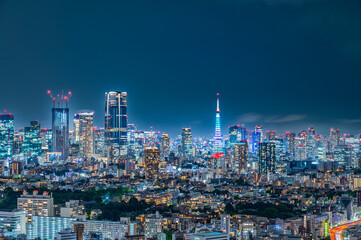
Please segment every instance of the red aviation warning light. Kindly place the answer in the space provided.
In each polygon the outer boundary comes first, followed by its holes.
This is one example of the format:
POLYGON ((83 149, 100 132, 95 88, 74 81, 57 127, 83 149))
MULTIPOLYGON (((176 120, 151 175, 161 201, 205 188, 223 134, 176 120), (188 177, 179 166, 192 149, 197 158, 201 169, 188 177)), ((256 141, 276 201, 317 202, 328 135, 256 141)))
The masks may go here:
POLYGON ((58 107, 62 107, 64 101, 66 105, 67 108, 70 99, 72 95, 71 91, 70 93, 69 91, 67 95, 64 95, 63 91, 62 90, 62 94, 55 95, 56 97, 53 96, 51 91, 49 90, 48 89, 47 93, 51 98, 53 103, 53 107, 55 107, 56 101, 57 98, 58 102, 57 100, 58 104, 58 107))

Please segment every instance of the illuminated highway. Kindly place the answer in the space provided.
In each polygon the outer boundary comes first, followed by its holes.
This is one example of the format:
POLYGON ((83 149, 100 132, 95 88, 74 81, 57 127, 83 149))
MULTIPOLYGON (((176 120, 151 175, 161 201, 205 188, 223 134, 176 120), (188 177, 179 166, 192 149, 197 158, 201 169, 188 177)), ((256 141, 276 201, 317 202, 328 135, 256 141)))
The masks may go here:
POLYGON ((342 232, 347 228, 354 225, 361 224, 361 220, 360 220, 353 222, 344 224, 331 229, 330 232, 330 234, 331 240, 342 240, 342 232))

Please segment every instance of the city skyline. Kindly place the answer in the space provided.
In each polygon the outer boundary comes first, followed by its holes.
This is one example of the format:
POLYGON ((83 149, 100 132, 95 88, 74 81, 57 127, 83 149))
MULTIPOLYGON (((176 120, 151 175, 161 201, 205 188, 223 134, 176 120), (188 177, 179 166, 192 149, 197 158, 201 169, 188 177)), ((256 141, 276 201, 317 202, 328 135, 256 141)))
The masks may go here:
MULTIPOLYGON (((289 132, 299 133, 311 127, 315 127, 318 135, 328 136, 330 129, 340 129, 342 134, 360 134, 360 132, 356 130, 352 131, 348 130, 348 128, 344 129, 335 127, 341 124, 328 125, 326 124, 315 124, 309 123, 295 124, 295 122, 302 122, 308 118, 302 115, 292 114, 285 116, 275 115, 271 116, 267 116, 257 113, 246 113, 239 117, 239 121, 233 122, 226 124, 221 119, 221 135, 223 140, 228 137, 228 129, 232 126, 236 125, 243 126, 250 131, 260 125, 265 131, 276 131, 276 135, 283 135, 289 132), (283 124, 287 126, 278 127, 283 124)), ((51 95, 51 100, 52 104, 49 111, 50 111, 49 118, 42 120, 37 119, 28 121, 22 126, 18 123, 23 121, 18 119, 12 112, 7 109, 0 113, 1 114, 10 114, 14 116, 15 120, 14 119, 15 130, 23 129, 28 126, 30 121, 37 121, 41 124, 42 128, 51 128, 51 108, 55 106, 53 101, 55 101, 57 105, 59 99, 59 107, 64 106, 68 106, 71 120, 68 126, 72 129, 74 128, 72 119, 81 113, 91 112, 95 115, 94 127, 99 128, 104 128, 104 115, 96 114, 94 111, 87 109, 76 111, 71 107, 71 103, 65 103, 65 99, 61 103, 61 94, 64 90, 55 93, 55 99, 51 95), (50 122, 48 126, 47 122, 50 122)), ((191 128, 197 137, 209 137, 214 135, 214 127, 207 130, 209 132, 205 134, 201 133, 197 127, 199 127, 201 123, 194 121, 187 125, 183 125, 178 129, 174 129, 166 131, 161 127, 156 129, 154 125, 144 126, 145 124, 138 124, 128 120, 130 124, 135 124, 136 129, 147 131, 152 129, 157 132, 168 133, 174 137, 181 136, 182 128, 187 127, 191 128)), ((356 124, 359 122, 349 120, 351 124, 356 124)), ((215 123, 213 115, 213 119, 209 119, 209 121, 213 121, 213 126, 215 123)), ((50 89, 46 92, 49 96, 50 89)), ((127 96, 129 99, 127 92, 124 92, 127 96)), ((68 93, 73 97, 71 92, 68 93)))
POLYGON ((357 10, 360 6, 360 1, 350 1, 341 4, 337 1, 264 1, 259 2, 245 1, 211 1, 206 5, 201 2, 170 3, 160 0, 156 6, 143 1, 142 8, 131 2, 114 3, 114 5, 92 4, 85 5, 65 1, 56 3, 42 2, 27 4, 5 1, 1 3, 0 31, 4 34, 0 41, 0 55, 2 62, 0 76, 4 85, 0 95, 0 112, 5 109, 14 114, 17 128, 25 126, 32 120, 38 120, 44 126, 50 127, 49 103, 45 92, 49 89, 54 91, 71 90, 74 94, 70 107, 71 116, 83 110, 94 111, 94 124, 102 127, 103 96, 106 91, 124 91, 129 93, 129 122, 136 124, 140 129, 147 129, 151 126, 160 131, 178 135, 183 127, 191 127, 197 136, 213 134, 214 121, 214 94, 218 92, 222 95, 222 128, 238 123, 245 124, 250 128, 260 123, 266 128, 281 131, 298 131, 314 125, 323 135, 332 127, 341 129, 345 132, 357 133, 361 120, 361 114, 357 109, 360 69, 359 35, 357 29, 361 28, 357 10))

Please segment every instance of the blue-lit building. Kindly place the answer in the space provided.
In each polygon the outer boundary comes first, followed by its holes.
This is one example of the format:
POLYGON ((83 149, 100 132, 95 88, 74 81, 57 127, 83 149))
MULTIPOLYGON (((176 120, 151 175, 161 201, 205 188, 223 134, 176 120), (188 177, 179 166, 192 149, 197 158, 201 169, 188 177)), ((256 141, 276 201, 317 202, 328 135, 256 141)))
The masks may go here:
POLYGON ((110 91, 105 93, 105 141, 107 149, 109 159, 113 160, 119 157, 127 155, 127 127, 128 123, 127 110, 127 92, 110 91))
POLYGON ((69 108, 67 107, 53 107, 52 110, 52 152, 57 152, 61 153, 62 157, 60 157, 64 160, 66 160, 69 154, 69 108))
POLYGON ((31 156, 38 156, 42 155, 42 139, 40 133, 40 124, 36 121, 31 121, 30 123, 30 127, 25 127, 24 130, 24 140, 22 146, 22 150, 26 155, 31 156))
POLYGON ((239 130, 239 126, 238 125, 234 125, 229 127, 229 143, 231 147, 236 143, 237 143, 237 139, 239 130))
POLYGON ((14 116, 11 114, 7 113, 5 114, 0 114, 0 159, 3 159, 12 156, 12 146, 14 139, 14 116))
POLYGON ((257 153, 259 145, 259 143, 261 139, 261 133, 256 131, 255 131, 253 132, 252 133, 252 153, 257 153))
POLYGON ((242 127, 241 132, 241 141, 247 141, 248 133, 246 128, 244 127, 242 127))
POLYGON ((33 220, 32 222, 27 224, 26 227, 26 231, 27 239, 31 240, 36 238, 39 239, 53 239, 56 237, 57 233, 63 230, 71 227, 71 222, 77 220, 74 218, 56 217, 34 216, 33 215, 33 220))

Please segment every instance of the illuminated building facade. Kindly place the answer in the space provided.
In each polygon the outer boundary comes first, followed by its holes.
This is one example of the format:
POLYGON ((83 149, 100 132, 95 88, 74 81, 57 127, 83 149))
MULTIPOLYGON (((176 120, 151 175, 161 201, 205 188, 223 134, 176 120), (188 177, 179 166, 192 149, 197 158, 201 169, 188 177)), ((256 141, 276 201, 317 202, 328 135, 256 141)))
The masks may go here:
POLYGON ((237 142, 239 126, 238 125, 234 125, 234 126, 229 127, 229 142, 230 146, 234 146, 232 145, 235 144, 237 142))
POLYGON ((27 222, 32 222, 34 216, 53 216, 54 214, 54 208, 53 199, 49 194, 48 192, 44 192, 43 195, 38 195, 38 191, 34 190, 32 195, 28 194, 25 190, 23 193, 17 200, 17 208, 25 211, 27 222))
POLYGON ((296 134, 294 134, 296 133, 286 132, 286 154, 292 159, 296 158, 295 157, 295 142, 296 134))
POLYGON ((62 160, 66 160, 69 154, 69 108, 67 107, 53 107, 52 110, 52 151, 55 152, 60 152, 62 155, 62 160))
POLYGON ((145 163, 145 176, 147 180, 155 180, 158 178, 159 172, 160 153, 158 148, 154 147, 148 147, 144 149, 145 163))
POLYGON ((105 141, 107 149, 109 160, 114 160, 122 156, 127 156, 127 125, 128 120, 127 113, 127 92, 110 91, 105 93, 105 141))
POLYGON ((71 227, 71 222, 76 221, 76 219, 74 218, 55 217, 39 216, 34 216, 33 219, 32 223, 27 224, 26 227, 26 234, 28 239, 53 239, 57 237, 57 233, 65 229, 67 229, 71 227))
POLYGON ((237 172, 240 174, 243 172, 247 171, 248 155, 248 145, 245 141, 243 142, 237 143, 233 145, 232 150, 233 164, 231 164, 237 168, 237 172))
POLYGON ((75 114, 74 121, 74 137, 76 142, 80 144, 80 151, 81 157, 85 158, 86 159, 90 159, 92 156, 94 152, 94 140, 93 119, 93 114, 92 112, 90 113, 81 113, 75 114))
POLYGON ((14 117, 12 114, 6 113, 0 115, 0 159, 3 159, 11 156, 12 154, 12 147, 14 139, 14 117))
POLYGON ((163 133, 161 137, 161 156, 162 158, 167 157, 169 156, 170 152, 170 141, 169 134, 163 133))
POLYGON ((186 156, 191 156, 193 152, 193 142, 192 137, 191 128, 183 128, 182 130, 181 143, 182 147, 182 151, 185 157, 186 156))
POLYGON ((23 210, 19 210, 15 209, 16 210, 0 210, 0 231, 2 231, 3 232, 5 236, 10 236, 15 237, 20 234, 25 234, 26 232, 26 222, 25 213, 23 210))
POLYGON ((275 143, 269 142, 261 142, 259 145, 258 153, 258 157, 259 161, 258 160, 259 174, 261 174, 274 173, 275 171, 276 155, 275 148, 275 143))
POLYGON ((42 141, 40 133, 40 124, 36 121, 31 121, 30 123, 30 127, 25 127, 24 130, 24 140, 22 144, 22 150, 26 155, 31 156, 38 156, 42 155, 42 141))

